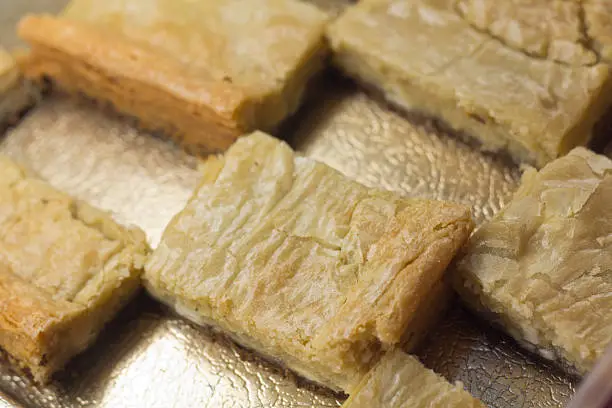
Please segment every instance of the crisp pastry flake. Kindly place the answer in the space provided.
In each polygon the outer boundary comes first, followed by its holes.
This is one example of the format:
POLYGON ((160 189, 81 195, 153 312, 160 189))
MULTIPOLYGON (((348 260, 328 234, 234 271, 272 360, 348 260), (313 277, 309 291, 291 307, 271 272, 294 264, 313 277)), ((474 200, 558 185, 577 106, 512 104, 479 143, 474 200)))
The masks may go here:
POLYGON ((90 345, 104 326, 135 293, 140 286, 140 277, 147 251, 144 234, 140 230, 121 227, 107 214, 56 190, 41 180, 28 176, 24 170, 6 157, 0 156, 0 347, 18 367, 30 372, 37 381, 46 382, 72 358, 90 345))
POLYGON ((451 384, 431 370, 427 369, 416 358, 398 350, 392 350, 387 353, 369 373, 365 376, 356 389, 342 406, 342 408, 486 408, 483 404, 465 391, 461 382, 451 384))
POLYGON ((473 228, 469 209, 459 204, 421 199, 407 199, 390 192, 370 189, 350 180, 324 164, 296 155, 288 145, 259 131, 237 140, 224 156, 211 157, 204 163, 202 181, 185 208, 169 224, 145 268, 144 284, 153 295, 192 321, 220 328, 240 343, 278 361, 307 378, 336 390, 349 391, 385 350, 398 343, 416 344, 445 301, 444 270, 473 228))
POLYGON ((538 172, 532 169, 525 172, 520 187, 509 204, 489 222, 480 227, 471 238, 454 279, 456 288, 469 305, 489 317, 502 326, 521 343, 549 359, 555 360, 580 373, 588 372, 612 340, 612 315, 608 312, 612 306, 612 165, 611 159, 577 147, 568 155, 550 163, 538 172))

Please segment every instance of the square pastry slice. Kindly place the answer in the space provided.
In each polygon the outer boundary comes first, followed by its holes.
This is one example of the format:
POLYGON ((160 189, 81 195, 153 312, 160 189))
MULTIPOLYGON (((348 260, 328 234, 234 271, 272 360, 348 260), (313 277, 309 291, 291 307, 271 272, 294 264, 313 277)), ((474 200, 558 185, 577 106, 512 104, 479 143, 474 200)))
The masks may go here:
POLYGON ((577 146, 588 143, 595 123, 612 103, 612 83, 608 67, 583 34, 582 11, 579 2, 568 1, 504 0, 364 0, 349 9, 329 27, 328 34, 337 62, 345 71, 382 92, 390 102, 406 110, 421 112, 437 118, 460 134, 477 139, 485 151, 507 150, 517 162, 526 162, 541 166, 577 146))
POLYGON ((274 128, 279 122, 297 109, 310 78, 322 68, 325 52, 324 30, 328 19, 327 15, 315 7, 298 0, 143 0, 135 2, 128 0, 73 0, 60 16, 37 15, 25 17, 20 23, 19 35, 32 45, 32 54, 24 65, 26 75, 33 78, 47 77, 68 91, 82 93, 94 99, 110 102, 116 109, 139 119, 142 126, 152 130, 162 130, 185 145, 202 151, 217 151, 227 148, 243 131, 274 128))
POLYGON ((612 160, 577 147, 569 155, 551 162, 539 172, 532 169, 525 173, 520 187, 512 200, 495 218, 478 229, 471 239, 465 255, 459 263, 459 273, 455 276, 457 289, 471 306, 494 319, 519 341, 548 358, 567 363, 581 373, 590 370, 612 339, 612 264, 612 160))
POLYGON ((44 182, 27 176, 22 169, 5 157, 0 156, 0 346, 19 367, 28 371, 40 382, 45 382, 72 357, 81 352, 92 343, 102 328, 132 296, 138 288, 147 250, 144 234, 140 231, 119 226, 107 214, 54 189, 44 182))
POLYGON ((238 342, 282 363, 307 378, 336 390, 350 390, 376 360, 382 351, 400 342, 414 342, 425 330, 444 301, 443 277, 446 267, 470 234, 472 223, 469 209, 453 203, 403 198, 394 193, 367 188, 350 180, 324 164, 296 155, 287 144, 259 131, 237 141, 225 155, 208 159, 203 166, 203 180, 184 210, 174 217, 146 265, 144 283, 153 295, 196 323, 212 325, 228 333, 238 342))
POLYGON ((12 55, 0 46, 0 129, 14 121, 25 108, 33 102, 36 93, 33 87, 28 83, 24 82, 17 65, 12 55))
POLYGON ((462 383, 451 384, 431 370, 427 369, 415 358, 398 350, 388 352, 365 377, 343 405, 342 408, 486 408, 483 404, 464 390, 462 383))

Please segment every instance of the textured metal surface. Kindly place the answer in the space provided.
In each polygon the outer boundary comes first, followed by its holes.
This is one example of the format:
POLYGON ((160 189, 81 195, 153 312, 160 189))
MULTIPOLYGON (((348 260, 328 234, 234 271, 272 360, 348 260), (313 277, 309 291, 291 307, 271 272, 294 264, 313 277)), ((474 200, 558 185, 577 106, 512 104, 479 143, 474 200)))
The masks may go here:
MULTIPOLYGON (((35 387, 27 378, 14 374, 5 362, 0 362, 0 393, 26 407, 331 407, 340 405, 341 398, 303 382, 207 330, 197 328, 175 317, 142 294, 109 326, 95 346, 77 359, 49 387, 35 387)), ((430 124, 414 125, 332 75, 323 88, 280 133, 305 154, 325 162, 367 185, 384 187, 405 194, 455 200, 471 204, 478 222, 492 215, 507 201, 517 182, 518 170, 500 160, 487 157, 450 137, 432 132, 430 124)), ((119 221, 141 225, 155 246, 168 219, 182 207, 197 179, 196 160, 166 142, 140 132, 126 121, 85 102, 75 102, 62 97, 50 97, 0 140, 0 151, 17 158, 59 188, 112 212, 119 221)), ((573 394, 574 381, 530 355, 519 350, 513 342, 456 306, 430 337, 420 354, 426 364, 451 380, 460 379, 474 395, 483 399, 490 407, 558 407, 573 394)), ((57 9, 62 0, 0 1, 2 23, 13 20, 26 9, 57 9)), ((4 35, 5 26, 0 27, 0 42, 13 45, 14 37, 4 35)))
POLYGON ((301 110, 300 115, 280 132, 284 136, 288 135, 292 145, 309 156, 324 162, 366 185, 380 187, 410 196, 423 196, 465 203, 472 207, 475 219, 479 222, 493 215, 510 196, 517 185, 520 172, 513 166, 508 166, 502 159, 493 159, 446 135, 438 135, 431 124, 411 125, 406 119, 375 102, 341 78, 331 74, 321 88, 326 90, 319 93, 301 110))
POLYGON ((12 400, 9 400, 9 398, 5 396, 1 395, 0 396, 0 408, 14 408, 18 406, 16 401, 12 400))

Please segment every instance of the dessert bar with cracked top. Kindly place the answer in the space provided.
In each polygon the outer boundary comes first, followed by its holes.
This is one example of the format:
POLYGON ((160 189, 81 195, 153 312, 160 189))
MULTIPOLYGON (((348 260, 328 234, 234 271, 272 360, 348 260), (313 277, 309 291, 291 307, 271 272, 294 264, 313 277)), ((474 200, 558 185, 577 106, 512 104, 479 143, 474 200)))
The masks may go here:
POLYGON ((28 176, 24 170, 6 157, 0 156, 0 347, 18 367, 30 372, 37 381, 45 382, 71 358, 85 349, 93 342, 102 328, 137 291, 147 251, 144 234, 140 230, 125 228, 114 222, 107 214, 56 190, 41 180, 28 176))
POLYGON ((295 154, 287 144, 259 131, 241 138, 222 156, 210 157, 202 167, 203 179, 186 206, 168 225, 160 243, 147 262, 144 278, 145 287, 157 298, 194 322, 215 327, 227 333, 238 342, 275 360, 307 378, 336 390, 349 391, 376 361, 384 350, 399 343, 416 344, 445 302, 444 270, 472 231, 471 211, 464 206, 448 202, 403 198, 394 193, 367 188, 349 179, 326 165, 295 154))
POLYGON ((26 16, 20 23, 18 34, 32 46, 30 57, 24 60, 23 69, 29 78, 48 77, 65 90, 84 94, 94 99, 109 102, 118 110, 137 118, 142 127, 152 130, 161 130, 192 150, 205 152, 225 150, 244 131, 273 128, 297 109, 310 79, 322 68, 326 52, 324 30, 329 17, 314 6, 297 0, 211 0, 201 1, 179 0, 144 0, 136 2, 125 0, 73 0, 59 16, 41 15, 26 16))
POLYGON ((32 103, 36 93, 32 86, 28 83, 24 82, 15 60, 11 54, 0 46, 0 130, 6 125, 14 121, 22 111, 32 103))
POLYGON ((510 203, 489 222, 480 227, 471 238, 465 254, 458 264, 458 273, 453 275, 456 288, 469 305, 493 319, 521 343, 549 359, 556 360, 581 373, 588 372, 612 340, 612 264, 612 161, 606 157, 595 154, 583 148, 576 148, 568 155, 546 165, 540 172, 530 169, 523 176, 521 185, 510 203))
POLYGON ((508 151, 517 162, 525 162, 541 166, 590 140, 594 125, 612 103, 612 82, 608 65, 612 32, 612 26, 605 26, 606 15, 602 1, 536 0, 365 0, 350 8, 327 29, 336 63, 349 74, 383 92, 389 101, 405 110, 421 112, 439 119, 458 133, 478 140, 484 151, 508 151))
POLYGON ((343 405, 342 408, 486 408, 483 404, 464 390, 462 383, 451 384, 431 370, 423 366, 416 358, 398 350, 392 350, 387 353, 365 377, 343 405))

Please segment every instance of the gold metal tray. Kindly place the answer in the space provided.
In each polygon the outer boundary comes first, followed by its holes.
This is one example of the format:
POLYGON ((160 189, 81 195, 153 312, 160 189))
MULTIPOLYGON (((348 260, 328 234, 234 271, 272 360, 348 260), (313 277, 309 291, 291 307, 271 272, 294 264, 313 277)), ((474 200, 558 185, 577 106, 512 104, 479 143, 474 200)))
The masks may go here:
MULTIPOLYGON (((313 386, 244 350, 221 337, 178 318, 142 294, 104 332, 94 347, 74 360, 52 385, 43 388, 12 372, 6 362, 0 360, 0 407, 145 407, 149 408, 184 407, 333 407, 341 405, 343 397, 313 386)), ((324 80, 325 86, 277 133, 305 154, 322 161, 365 184, 397 191, 402 194, 452 200, 470 204, 479 223, 501 208, 518 184, 519 170, 502 159, 490 157, 438 131, 430 123, 405 119, 360 91, 355 85, 330 72, 324 80)), ((184 204, 197 180, 196 160, 168 142, 136 130, 130 121, 83 101, 52 95, 31 111, 17 126, 0 137, 0 151, 21 161, 57 187, 112 212, 120 222, 135 224, 144 229, 154 247, 168 221, 184 204)), ((572 396, 576 381, 519 348, 514 342, 455 304, 443 322, 433 331, 418 354, 426 365, 452 380, 462 380, 470 392, 492 407, 560 407, 572 396)), ((64 0, 0 0, 0 44, 11 47, 18 44, 13 32, 16 20, 27 11, 58 11, 64 0)), ((333 12, 339 10, 346 0, 316 1, 333 12)))

